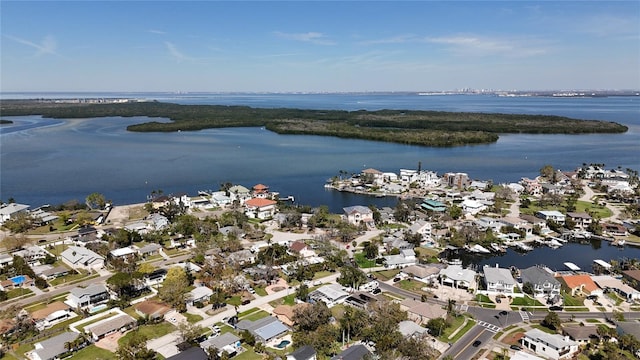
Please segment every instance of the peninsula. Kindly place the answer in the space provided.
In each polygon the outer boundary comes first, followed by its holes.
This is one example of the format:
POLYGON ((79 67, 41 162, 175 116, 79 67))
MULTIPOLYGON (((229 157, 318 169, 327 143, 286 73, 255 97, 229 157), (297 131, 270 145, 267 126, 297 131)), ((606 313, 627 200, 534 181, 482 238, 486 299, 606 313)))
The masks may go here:
POLYGON ((255 108, 244 106, 198 105, 183 105, 150 101, 131 100, 105 103, 93 102, 60 102, 53 100, 2 100, 0 108, 4 116, 37 115, 52 118, 93 118, 109 116, 167 118, 169 122, 153 121, 128 126, 126 130, 141 132, 158 132, 191 131, 214 128, 235 127, 264 127, 279 134, 295 134, 316 135, 389 142, 414 145, 443 147, 492 143, 497 141, 500 133, 563 134, 624 133, 629 129, 625 126, 614 122, 594 120, 582 120, 550 115, 499 114, 403 110, 354 111, 281 108, 255 108))

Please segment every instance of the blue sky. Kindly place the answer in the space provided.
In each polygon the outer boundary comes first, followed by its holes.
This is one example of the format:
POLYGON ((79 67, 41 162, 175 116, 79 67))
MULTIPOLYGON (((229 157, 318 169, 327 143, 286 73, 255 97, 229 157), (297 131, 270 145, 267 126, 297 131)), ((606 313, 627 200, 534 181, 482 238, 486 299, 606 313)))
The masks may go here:
POLYGON ((331 2, 157 1, 122 2, 114 1, 4 1, 0 1, 1 27, 0 87, 1 91, 274 91, 414 91, 447 90, 463 88, 517 90, 549 89, 640 89, 640 1, 550 1, 536 2, 514 1, 402 1, 386 2, 352 1, 331 2))

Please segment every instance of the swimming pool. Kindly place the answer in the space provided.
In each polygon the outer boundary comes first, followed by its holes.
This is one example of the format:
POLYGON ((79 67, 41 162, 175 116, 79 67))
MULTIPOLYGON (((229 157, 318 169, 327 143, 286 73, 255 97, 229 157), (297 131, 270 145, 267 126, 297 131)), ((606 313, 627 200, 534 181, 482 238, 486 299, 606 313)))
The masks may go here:
POLYGON ((288 340, 282 340, 279 344, 275 345, 275 348, 282 349, 286 348, 291 342, 288 340))
POLYGON ((94 307, 89 310, 90 313, 95 313, 107 308, 108 307, 107 304, 102 304, 94 307))
POLYGON ((15 286, 18 286, 24 283, 26 279, 25 275, 18 275, 20 276, 16 276, 9 279, 10 280, 14 283, 15 286))

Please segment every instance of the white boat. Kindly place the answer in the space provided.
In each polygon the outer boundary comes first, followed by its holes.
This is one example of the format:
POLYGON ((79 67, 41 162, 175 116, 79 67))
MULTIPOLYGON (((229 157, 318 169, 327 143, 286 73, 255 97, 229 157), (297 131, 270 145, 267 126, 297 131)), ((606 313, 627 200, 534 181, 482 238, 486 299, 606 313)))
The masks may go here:
POLYGON ((556 239, 551 239, 548 243, 550 247, 554 248, 558 248, 560 247, 564 245, 556 239))
POLYGON ((502 246, 496 243, 491 243, 490 245, 492 249, 496 251, 497 252, 506 252, 506 249, 502 246))
POLYGON ((621 240, 617 240, 612 243, 612 244, 616 246, 623 247, 625 245, 626 241, 623 239, 619 239, 621 240))
POLYGON ((530 251, 534 248, 522 242, 515 242, 514 244, 520 249, 524 251, 530 251))
POLYGON ((469 249, 472 252, 478 253, 482 253, 487 254, 491 251, 482 246, 478 244, 476 244, 469 249))
POLYGON ((564 265, 568 268, 573 271, 578 271, 582 270, 578 266, 571 262, 565 262, 564 265))

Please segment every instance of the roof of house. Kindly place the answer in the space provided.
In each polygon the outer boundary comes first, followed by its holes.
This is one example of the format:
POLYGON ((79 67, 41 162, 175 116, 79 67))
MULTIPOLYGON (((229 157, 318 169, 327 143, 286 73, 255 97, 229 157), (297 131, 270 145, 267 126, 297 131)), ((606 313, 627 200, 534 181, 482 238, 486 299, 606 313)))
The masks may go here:
POLYGON ((343 208, 343 211, 347 214, 353 214, 357 213, 366 214, 372 214, 372 210, 365 206, 359 205, 354 205, 356 206, 352 206, 343 208))
POLYGON ((254 198, 247 200, 244 205, 255 207, 264 207, 277 204, 277 202, 273 200, 261 198, 254 198))
POLYGON ((41 319, 45 319, 49 315, 57 311, 70 309, 69 305, 66 304, 60 301, 57 301, 50 304, 46 305, 46 307, 32 312, 31 315, 32 319, 36 321, 41 319))
POLYGON ((265 340, 271 339, 289 330, 280 320, 275 317, 269 316, 255 321, 245 320, 241 320, 236 326, 240 329, 248 330, 255 335, 265 340))
POLYGON ((257 184, 253 186, 253 190, 259 191, 263 191, 269 189, 269 187, 263 184, 257 184))
POLYGON ((47 276, 54 275, 63 274, 61 273, 69 272, 69 269, 65 266, 61 265, 50 269, 47 269, 41 272, 41 275, 47 276))
POLYGON ((89 325, 85 327, 85 330, 89 331, 95 335, 93 336, 99 337, 113 331, 127 326, 136 323, 136 320, 128 314, 120 314, 115 316, 98 322, 94 324, 89 325))
POLYGON ((571 289, 580 288, 578 287, 583 287, 582 290, 586 292, 591 292, 599 289, 598 287, 591 277, 590 275, 566 275, 561 277, 565 284, 571 289))
POLYGON ((78 338, 79 334, 74 332, 65 332, 36 344, 36 348, 35 352, 41 360, 47 360, 56 358, 57 356, 66 352, 65 344, 73 341, 78 338))
POLYGON ((499 268, 495 267, 485 266, 483 269, 485 278, 488 283, 502 283, 508 285, 515 285, 516 282, 512 275, 510 270, 505 268, 499 268))
POLYGON ((574 345, 578 345, 572 340, 566 340, 562 335, 556 334, 550 334, 542 331, 535 328, 530 330, 525 333, 525 336, 533 340, 546 343, 549 346, 553 347, 557 349, 561 349, 567 346, 574 345))
POLYGON ((92 263, 99 260, 105 260, 102 256, 84 247, 74 246, 69 246, 66 250, 61 253, 61 256, 72 264, 85 263, 91 264, 92 263))
POLYGON ((138 252, 143 254, 146 253, 154 252, 159 250, 163 247, 161 245, 154 243, 150 243, 138 249, 138 252))
POLYGON ((190 298, 193 299, 200 299, 204 297, 208 297, 212 295, 213 294, 213 290, 205 286, 199 286, 190 291, 190 298))
POLYGON ((231 332, 227 332, 215 337, 206 340, 199 345, 204 349, 208 349, 210 347, 220 350, 226 346, 234 344, 238 341, 240 341, 240 338, 231 332))
POLYGON ((567 215, 568 217, 576 219, 591 219, 591 216, 588 214, 584 212, 568 212, 567 215))
POLYGON ((340 285, 338 284, 329 284, 331 285, 326 285, 322 286, 314 291, 320 293, 325 297, 329 299, 334 301, 343 297, 345 297, 349 295, 348 293, 342 290, 340 285))
POLYGON ((245 187, 241 185, 235 185, 229 188, 229 193, 233 194, 235 193, 239 194, 243 193, 247 193, 251 192, 245 187))
POLYGON ((305 345, 297 349, 287 356, 291 357, 296 360, 307 360, 312 358, 316 353, 315 349, 311 346, 309 345, 305 345))
POLYGON ((290 248, 292 251, 299 252, 306 248, 308 246, 302 241, 294 241, 290 246, 290 248))
POLYGON ((85 288, 77 287, 73 288, 70 292, 70 294, 78 298, 80 298, 84 296, 92 296, 100 294, 108 291, 104 285, 98 284, 93 284, 91 285, 90 285, 85 288))
POLYGON ((415 265, 411 265, 401 270, 405 273, 412 275, 417 278, 424 278, 436 275, 440 272, 441 268, 436 266, 415 265))
POLYGON ((415 334, 424 334, 428 332, 428 329, 425 328, 419 325, 412 321, 406 320, 405 321, 401 321, 398 325, 399 331, 405 337, 414 335, 415 334))
POLYGON ((548 271, 538 266, 533 266, 528 268, 521 270, 521 275, 523 283, 540 284, 550 283, 554 286, 559 286, 560 285, 559 281, 554 278, 548 271))
POLYGON ((414 300, 412 299, 406 299, 401 302, 401 305, 407 308, 407 312, 411 313, 430 319, 441 317, 445 317, 447 311, 443 309, 441 305, 428 303, 414 300))
POLYGON ((350 347, 343 351, 339 354, 331 358, 331 360, 361 360, 366 356, 371 354, 369 350, 365 346, 361 344, 357 344, 350 347))
POLYGON ((623 271, 623 274, 630 278, 640 281, 640 270, 625 270, 627 271, 623 271))
POLYGON ((171 310, 171 307, 165 304, 155 301, 145 300, 145 301, 138 303, 134 305, 135 310, 145 315, 149 316, 154 315, 158 316, 159 315, 163 315, 171 310))
POLYGON ((25 210, 29 208, 29 205, 20 204, 16 203, 10 203, 0 207, 0 216, 5 215, 5 216, 9 215, 9 216, 15 213, 25 210))
POLYGON ((376 169, 371 168, 367 168, 369 169, 362 170, 362 173, 367 174, 369 174, 380 175, 384 173, 376 169))
POLYGON ((575 325, 567 325, 562 327, 563 333, 567 335, 572 339, 576 341, 581 341, 588 340, 594 337, 599 337, 597 331, 597 327, 593 325, 587 325, 583 326, 575 325))
POLYGON ((616 326, 621 330, 623 334, 630 334, 636 337, 636 339, 640 339, 640 323, 636 320, 630 321, 632 320, 628 321, 624 321, 616 322, 616 326))
POLYGON ((110 252, 112 256, 117 257, 129 255, 134 254, 137 252, 129 247, 123 247, 125 248, 121 248, 115 249, 110 252))
POLYGON ((463 269, 461 265, 449 265, 448 267, 441 270, 440 273, 441 276, 446 276, 448 279, 456 281, 465 281, 469 283, 474 283, 475 279, 476 272, 470 269, 463 269))
POLYGON ((166 358, 166 360, 207 360, 208 356, 202 348, 198 347, 192 347, 175 355, 166 358))

